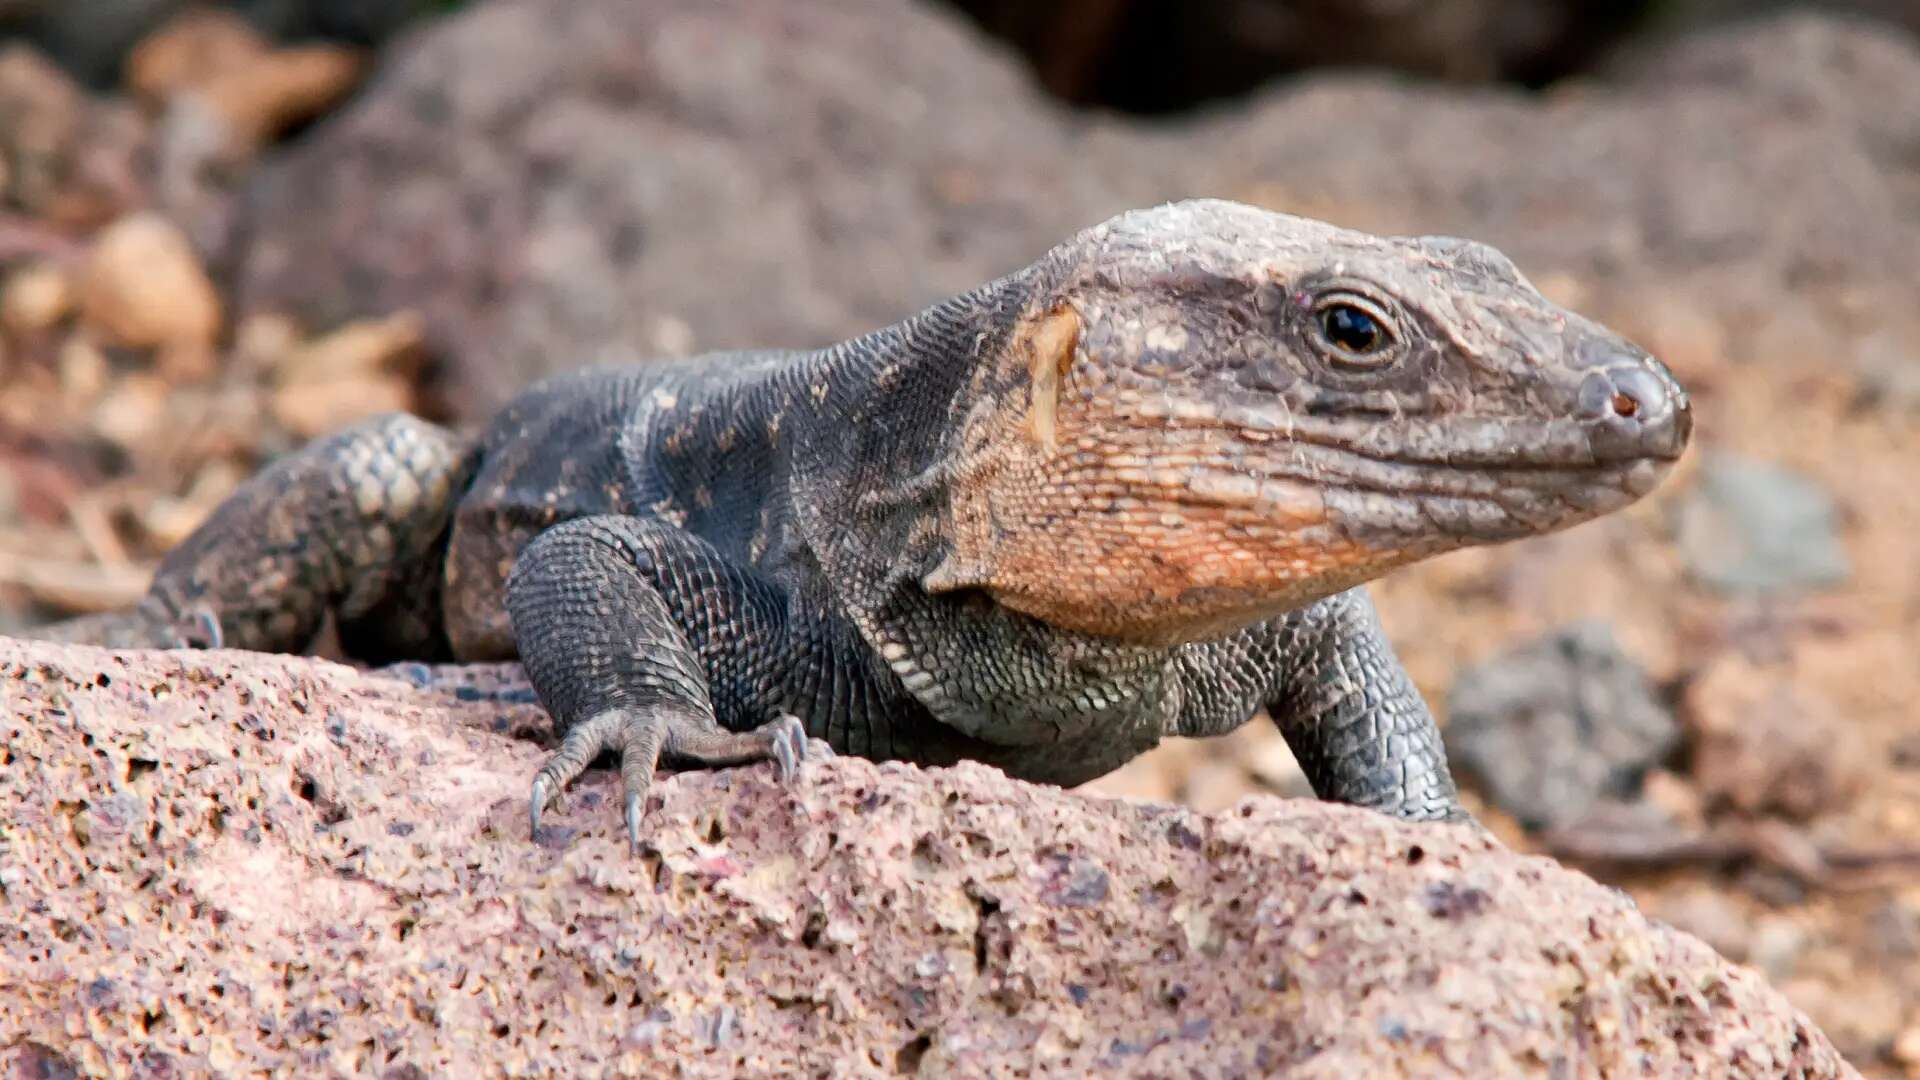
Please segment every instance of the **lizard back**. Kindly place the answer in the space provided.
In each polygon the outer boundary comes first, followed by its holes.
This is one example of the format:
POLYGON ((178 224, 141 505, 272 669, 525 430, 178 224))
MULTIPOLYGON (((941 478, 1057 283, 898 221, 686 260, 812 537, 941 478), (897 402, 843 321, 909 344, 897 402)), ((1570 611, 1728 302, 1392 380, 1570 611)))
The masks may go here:
POLYGON ((732 558, 803 586, 811 568, 783 510, 790 462, 779 435, 787 401, 804 381, 809 352, 745 351, 577 371, 541 382, 509 402, 491 420, 480 437, 478 469, 454 512, 445 562, 444 595, 446 630, 459 659, 510 659, 514 650, 504 602, 505 581, 520 552, 541 532, 563 521, 605 513, 658 519, 700 536, 732 558))

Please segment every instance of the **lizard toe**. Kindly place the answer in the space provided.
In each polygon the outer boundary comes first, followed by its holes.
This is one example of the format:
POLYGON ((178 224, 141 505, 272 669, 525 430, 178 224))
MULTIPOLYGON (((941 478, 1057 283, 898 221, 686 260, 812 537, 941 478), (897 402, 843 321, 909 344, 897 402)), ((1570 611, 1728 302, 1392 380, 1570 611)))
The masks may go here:
POLYGON ((568 731, 559 748, 549 757, 532 782, 529 807, 530 834, 537 837, 541 818, 547 809, 565 810, 565 789, 602 751, 621 745, 621 730, 629 718, 620 711, 611 711, 596 716, 576 725, 568 731))

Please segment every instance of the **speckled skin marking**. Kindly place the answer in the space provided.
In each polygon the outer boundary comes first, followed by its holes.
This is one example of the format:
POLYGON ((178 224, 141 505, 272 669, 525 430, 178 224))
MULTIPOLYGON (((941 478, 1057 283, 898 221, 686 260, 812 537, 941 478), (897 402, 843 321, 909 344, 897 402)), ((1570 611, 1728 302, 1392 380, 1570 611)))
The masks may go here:
POLYGON ((1220 735, 1267 708, 1322 796, 1421 820, 1462 816, 1436 730, 1358 586, 1404 563, 1447 550, 1549 532, 1622 507, 1650 491, 1688 444, 1686 395, 1659 363, 1616 335, 1545 300, 1492 248, 1451 238, 1380 238, 1220 201, 1194 201, 1129 213, 1070 239, 1031 267, 862 338, 819 351, 740 353, 559 376, 503 409, 471 453, 418 420, 387 418, 313 446, 251 482, 165 565, 140 611, 67 625, 58 636, 136 644, 190 643, 196 623, 245 648, 297 649, 328 608, 341 612, 371 654, 521 660, 567 739, 533 784, 533 819, 603 749, 620 753, 634 837, 656 760, 712 766, 771 758, 789 775, 809 747, 934 764, 979 758, 1026 779, 1072 785, 1108 772, 1169 735, 1220 735), (1335 310, 1382 330, 1360 341, 1329 328, 1335 310), (391 633, 365 628, 374 612, 395 617, 391 633))

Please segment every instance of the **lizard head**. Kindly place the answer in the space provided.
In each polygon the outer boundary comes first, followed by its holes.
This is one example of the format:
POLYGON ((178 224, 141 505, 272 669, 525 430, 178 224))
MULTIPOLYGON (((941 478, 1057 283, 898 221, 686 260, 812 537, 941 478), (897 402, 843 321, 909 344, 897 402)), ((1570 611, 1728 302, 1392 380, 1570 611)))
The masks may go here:
POLYGON ((1686 394, 1663 365, 1621 336, 1546 299, 1494 248, 1449 237, 1380 237, 1232 203, 1199 200, 1125 214, 1070 240, 1034 267, 1027 311, 971 394, 952 473, 950 553, 925 581, 929 588, 985 587, 1006 605, 1062 626, 1153 642, 1193 640, 1273 616, 1439 552, 1556 531, 1625 506, 1653 490, 1688 444, 1692 422, 1686 394))

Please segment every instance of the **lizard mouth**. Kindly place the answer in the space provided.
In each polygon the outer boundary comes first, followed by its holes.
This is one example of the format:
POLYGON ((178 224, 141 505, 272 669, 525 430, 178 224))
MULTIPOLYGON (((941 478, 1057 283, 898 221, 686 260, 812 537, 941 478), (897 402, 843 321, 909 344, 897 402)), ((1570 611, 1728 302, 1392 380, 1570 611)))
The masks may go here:
POLYGON ((1409 541, 1429 541, 1444 547, 1496 542, 1561 530, 1631 505, 1657 488, 1672 467, 1672 459, 1645 459, 1578 468, 1529 465, 1482 465, 1464 469, 1446 464, 1369 463, 1348 473, 1326 474, 1328 513, 1358 539, 1377 538, 1384 547, 1405 547, 1409 541))
POLYGON ((1141 480, 1177 490, 1177 500, 1196 505, 1243 508, 1287 529, 1332 525, 1353 541, 1381 551, 1436 551, 1557 531, 1627 506, 1655 490, 1687 447, 1691 421, 1684 398, 1671 397, 1656 416, 1650 393, 1634 417, 1616 415, 1612 395, 1601 403, 1604 409, 1545 421, 1507 417, 1441 418, 1416 412, 1350 411, 1320 416, 1267 400, 1185 410, 1168 407, 1155 454, 1162 469, 1137 470, 1141 480))
MULTIPOLYGON (((1296 439, 1268 445, 1271 453, 1251 455, 1238 488, 1260 492, 1259 504, 1284 517, 1300 500, 1278 497, 1303 491, 1317 492, 1327 520, 1338 524, 1350 537, 1384 549, 1442 548, 1503 541, 1562 529, 1628 506, 1657 489, 1678 458, 1679 451, 1609 460, 1594 453, 1585 439, 1553 438, 1516 439, 1510 437, 1496 442, 1455 441, 1468 449, 1446 455, 1407 453, 1385 456, 1376 448, 1296 439)), ((1191 493, 1205 495, 1230 486, 1224 477, 1208 485, 1188 485, 1191 493)))

